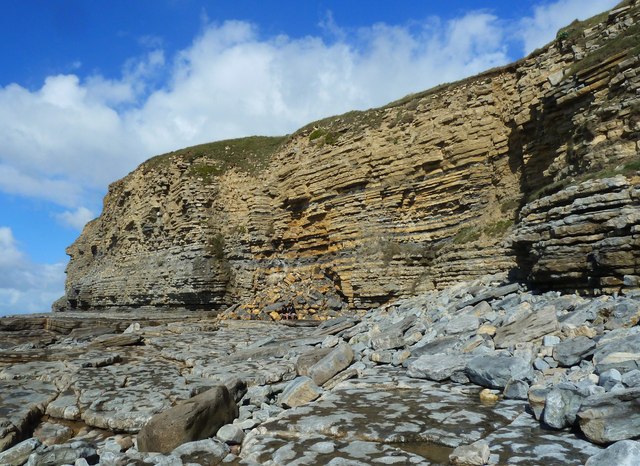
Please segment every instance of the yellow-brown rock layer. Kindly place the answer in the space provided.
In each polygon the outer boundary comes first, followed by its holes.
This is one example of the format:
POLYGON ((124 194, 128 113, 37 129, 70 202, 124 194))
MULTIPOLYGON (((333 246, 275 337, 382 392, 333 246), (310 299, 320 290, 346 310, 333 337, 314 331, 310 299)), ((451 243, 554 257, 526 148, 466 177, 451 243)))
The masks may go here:
MULTIPOLYGON (((331 292, 332 308, 339 309, 335 296, 353 309, 366 309, 394 299, 490 273, 508 272, 547 287, 557 282, 576 290, 597 286, 607 291, 638 284, 638 226, 633 219, 619 229, 620 217, 636 219, 638 211, 637 178, 640 131, 640 60, 638 56, 640 5, 632 0, 580 33, 578 42, 560 39, 522 61, 367 112, 353 112, 309 125, 284 140, 263 170, 254 171, 239 167, 201 164, 206 157, 184 151, 153 159, 110 187, 101 216, 88 225, 71 248, 65 297, 58 308, 90 308, 160 306, 212 309, 237 304, 263 306, 270 286, 281 300, 288 287, 277 280, 293 273, 301 283, 319 283, 331 292), (616 188, 592 193, 624 197, 610 202, 595 200, 573 187, 589 177, 604 178, 617 175, 616 188), (622 231, 622 245, 612 241, 611 234, 622 231), (581 203, 584 197, 591 199, 585 212, 581 203), (598 224, 584 229, 579 222, 598 224), (597 53, 604 56, 590 66, 597 53)), ((232 141, 224 150, 234 151, 232 141)))

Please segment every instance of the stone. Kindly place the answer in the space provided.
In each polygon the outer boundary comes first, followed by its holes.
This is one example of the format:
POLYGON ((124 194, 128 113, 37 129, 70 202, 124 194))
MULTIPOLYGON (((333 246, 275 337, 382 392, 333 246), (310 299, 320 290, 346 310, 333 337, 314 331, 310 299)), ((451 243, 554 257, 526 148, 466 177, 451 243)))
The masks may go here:
POLYGON ((316 348, 310 351, 304 353, 299 356, 296 361, 296 370, 298 375, 303 376, 307 376, 308 374, 309 368, 315 364, 331 352, 334 349, 330 347, 323 348, 316 348))
POLYGON ((486 335, 492 337, 495 335, 497 330, 495 326, 487 324, 483 324, 478 328, 477 333, 479 335, 486 335))
POLYGON ((559 325, 556 316, 556 311, 554 306, 546 306, 541 309, 533 312, 523 319, 519 319, 508 325, 498 328, 494 340, 497 348, 505 348, 523 342, 528 342, 548 334, 553 333, 559 329, 559 325))
POLYGON ((35 450, 30 456, 26 464, 28 466, 57 466, 65 464, 73 464, 79 459, 84 458, 91 464, 95 464, 98 459, 98 455, 96 449, 88 443, 81 441, 76 441, 65 444, 48 446, 42 445, 35 450))
POLYGON ((520 358, 500 355, 483 355, 475 357, 468 361, 465 371, 470 380, 474 383, 481 386, 490 388, 503 389, 510 379, 520 379, 522 380, 531 378, 531 367, 527 362, 520 358))
POLYGON ((569 389, 553 388, 546 395, 544 410, 542 414, 542 421, 548 426, 554 429, 562 429, 573 425, 576 419, 576 416, 582 404, 584 397, 580 395, 577 389, 569 389))
POLYGON ((142 343, 143 339, 142 335, 131 333, 125 333, 121 334, 111 334, 101 335, 97 337, 91 342, 89 346, 102 348, 137 345, 142 343))
POLYGON ((539 420, 541 419, 544 409, 547 395, 550 390, 548 387, 541 385, 534 385, 529 388, 528 394, 528 398, 530 407, 536 419, 539 420))
POLYGON ((553 357, 561 367, 569 367, 580 363, 580 361, 593 354, 596 344, 592 339, 583 336, 573 338, 564 340, 556 345, 553 350, 553 357))
POLYGON ((45 422, 38 427, 33 433, 33 437, 37 438, 43 444, 48 446, 64 442, 73 436, 73 430, 67 426, 64 426, 60 424, 49 422, 45 422))
POLYGON ((623 440, 612 444, 605 449, 589 458, 585 464, 585 466, 637 466, 640 462, 640 442, 629 440, 623 440))
POLYGON ((244 431, 236 424, 226 424, 220 428, 216 434, 216 437, 222 441, 228 444, 241 444, 245 436, 244 431))
POLYGON ((482 466, 488 463, 490 452, 489 445, 485 442, 479 441, 469 445, 461 445, 455 448, 449 456, 449 462, 454 465, 477 466, 482 466))
POLYGON ((435 381, 443 381, 450 378, 455 372, 463 372, 470 357, 461 355, 435 354, 436 355, 425 354, 410 362, 407 367, 407 375, 416 378, 423 378, 435 381))
POLYGON ((474 315, 461 315, 454 318, 447 323, 445 327, 445 334, 453 334, 468 333, 476 331, 480 327, 480 322, 478 318, 474 315))
POLYGON ((179 458, 184 465, 191 464, 218 464, 226 457, 229 452, 229 447, 225 444, 215 439, 205 439, 201 440, 185 443, 174 449, 171 453, 172 456, 179 458))
POLYGON ((486 389, 484 389, 480 391, 479 396, 481 403, 486 404, 492 405, 498 402, 499 401, 499 397, 498 393, 494 390, 486 389))
POLYGON ((168 453, 181 444, 213 436, 221 426, 232 422, 238 414, 238 409, 227 388, 219 385, 152 417, 139 433, 137 437, 138 450, 144 452, 153 452, 168 453))
POLYGON ((354 354, 350 345, 346 343, 342 343, 335 347, 329 353, 308 369, 308 376, 313 380, 316 385, 322 385, 333 377, 338 373, 345 369, 350 365, 354 358, 354 354))
POLYGON ((322 393, 322 389, 317 386, 311 378, 304 376, 297 378, 290 382, 280 396, 279 400, 282 405, 288 407, 295 407, 304 405, 317 399, 322 393))
POLYGON ((618 370, 614 369, 610 369, 601 373, 599 379, 599 385, 603 387, 606 391, 610 391, 614 386, 622 382, 622 376, 618 370))
POLYGON ((580 409, 577 414, 578 422, 581 431, 590 441, 600 444, 607 444, 613 442, 640 437, 640 410, 638 405, 640 401, 640 389, 636 388, 619 393, 609 393, 599 396, 591 397, 584 400, 580 409))
POLYGON ((559 337, 554 335, 547 335, 543 337, 542 345, 547 346, 552 346, 550 347, 557 345, 561 341, 559 337))
POLYGON ((626 386, 630 388, 636 387, 640 388, 640 370, 636 369, 625 373, 622 377, 622 383, 626 386))
POLYGON ((36 438, 31 438, 21 442, 6 450, 0 453, 0 465, 20 466, 27 462, 28 459, 32 452, 36 450, 42 443, 36 438))
POLYGON ((503 394, 506 399, 527 400, 528 398, 529 384, 525 381, 516 379, 512 379, 507 382, 503 394))

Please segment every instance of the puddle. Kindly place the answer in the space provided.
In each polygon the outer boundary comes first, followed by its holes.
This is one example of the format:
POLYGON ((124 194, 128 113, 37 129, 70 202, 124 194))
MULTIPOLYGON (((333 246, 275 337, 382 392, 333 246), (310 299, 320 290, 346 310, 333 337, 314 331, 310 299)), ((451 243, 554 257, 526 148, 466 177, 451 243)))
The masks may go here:
POLYGON ((449 465, 449 455, 453 452, 453 448, 434 444, 429 442, 407 442, 405 443, 399 442, 389 443, 388 445, 422 457, 428 460, 434 464, 434 466, 439 465, 449 465))

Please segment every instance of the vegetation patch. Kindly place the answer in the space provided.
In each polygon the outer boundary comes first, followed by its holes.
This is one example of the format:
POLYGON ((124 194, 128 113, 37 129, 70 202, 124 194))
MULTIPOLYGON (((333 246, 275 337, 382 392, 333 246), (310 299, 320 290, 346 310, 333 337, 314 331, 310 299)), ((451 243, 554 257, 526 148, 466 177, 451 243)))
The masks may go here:
POLYGON ((465 227, 460 230, 456 234, 453 239, 453 244, 466 244, 471 242, 476 241, 481 237, 481 230, 476 227, 465 227))
POLYGON ((508 219, 506 220, 501 220, 494 223, 489 224, 483 229, 483 233, 488 237, 497 238, 504 236, 504 235, 513 224, 513 220, 508 219))
POLYGON ((208 252, 214 257, 219 260, 224 259, 224 255, 225 241, 224 237, 221 233, 217 233, 210 237, 208 247, 208 252))
POLYGON ((267 166, 273 154, 281 148, 287 137, 250 136, 250 137, 219 141, 191 147, 154 157, 143 164, 146 171, 169 164, 171 160, 178 157, 189 163, 193 164, 189 170, 189 174, 207 179, 220 175, 233 168, 253 175, 267 166))

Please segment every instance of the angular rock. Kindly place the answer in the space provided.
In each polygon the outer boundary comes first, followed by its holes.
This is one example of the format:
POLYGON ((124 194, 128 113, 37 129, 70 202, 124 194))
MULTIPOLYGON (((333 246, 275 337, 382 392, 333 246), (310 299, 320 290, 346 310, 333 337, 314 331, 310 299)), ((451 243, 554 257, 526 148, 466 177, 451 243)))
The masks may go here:
POLYGON ((435 381, 442 381, 448 379, 456 372, 463 372, 470 357, 465 355, 433 354, 435 355, 425 354, 414 360, 409 363, 407 369, 407 375, 416 378, 424 378, 435 381))
POLYGON ((506 399, 527 400, 528 398, 529 384, 523 380, 513 379, 506 383, 504 390, 504 396, 506 399))
POLYGON ((192 398, 184 401, 165 411, 152 417, 139 433, 137 439, 139 451, 168 453, 181 444, 214 436, 218 429, 225 424, 231 423, 238 413, 238 409, 227 388, 223 386, 218 386, 192 398))
POLYGON ((233 445, 241 444, 245 436, 244 432, 241 427, 236 424, 226 424, 220 428, 216 434, 216 437, 222 441, 228 444, 235 444, 233 445))
POLYGON ((553 388, 546 395, 544 410, 542 414, 542 421, 548 426, 555 429, 561 429, 571 426, 575 422, 576 416, 584 399, 580 394, 577 389, 571 389, 553 388))
POLYGON ((636 388, 619 393, 608 393, 604 395, 586 398, 577 414, 580 429, 590 441, 600 444, 605 444, 621 440, 632 439, 640 437, 640 389, 636 388))
POLYGON ((31 453, 41 445, 40 441, 35 438, 31 438, 21 442, 6 450, 0 453, 0 465, 17 466, 23 465, 28 459, 31 453))
POLYGON ((324 348, 316 348, 310 351, 304 353, 299 356, 296 361, 296 370, 298 375, 303 376, 307 376, 310 367, 311 367, 331 352, 334 349, 330 347, 324 348))
POLYGON ((597 454, 590 457, 585 464, 585 466, 636 466, 640 464, 640 442, 629 440, 622 440, 611 445, 597 454))
POLYGON ((601 373, 598 384, 603 387, 606 391, 610 391, 613 387, 622 382, 622 376, 618 370, 614 369, 610 369, 601 373))
POLYGON ((304 376, 297 378, 290 382, 280 396, 279 400, 282 405, 288 407, 295 407, 304 405, 317 399, 322 393, 322 389, 315 384, 311 378, 304 376))
POLYGON ((449 456, 449 462, 454 465, 469 466, 482 466, 488 463, 490 455, 489 445, 483 441, 479 441, 469 445, 461 445, 455 448, 449 456))
POLYGON ((499 389, 504 388, 510 379, 520 379, 522 380, 531 378, 531 367, 527 362, 520 358, 500 355, 481 355, 473 358, 468 362, 465 371, 470 380, 474 383, 481 386, 490 388, 499 389))
POLYGON ((480 322, 478 318, 474 315, 461 315, 454 318, 446 324, 445 329, 445 333, 450 335, 455 334, 466 333, 475 331, 480 327, 480 322))
POLYGON ((548 334, 555 332, 559 327, 554 306, 546 306, 536 312, 533 312, 523 319, 519 319, 512 323, 503 327, 497 329, 494 339, 497 348, 505 348, 518 343, 531 341, 548 334))
POLYGON ((556 345, 553 350, 553 357, 561 367, 569 367, 580 363, 581 360, 593 354, 596 344, 594 341, 584 336, 577 336, 579 337, 564 340, 556 345))
POLYGON ((322 385, 333 377, 338 373, 347 368, 353 360, 354 354, 350 345, 346 343, 341 343, 325 356, 308 369, 308 376, 313 380, 316 385, 322 385))

